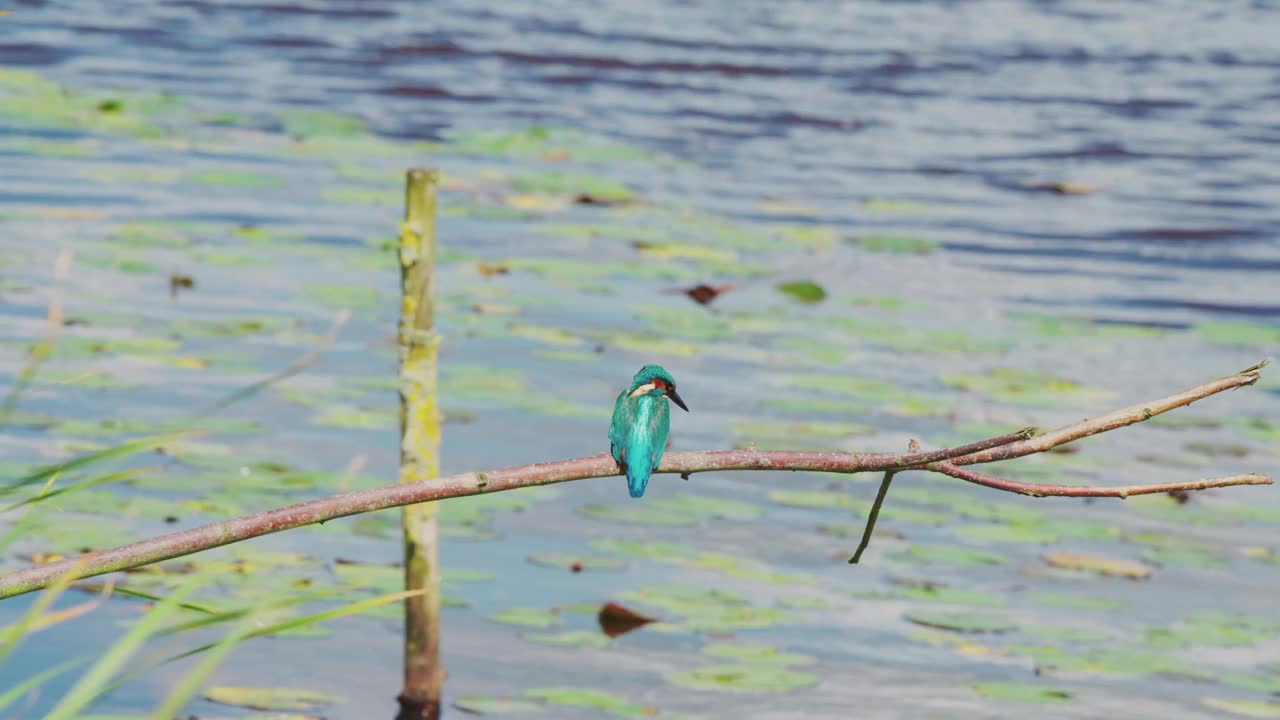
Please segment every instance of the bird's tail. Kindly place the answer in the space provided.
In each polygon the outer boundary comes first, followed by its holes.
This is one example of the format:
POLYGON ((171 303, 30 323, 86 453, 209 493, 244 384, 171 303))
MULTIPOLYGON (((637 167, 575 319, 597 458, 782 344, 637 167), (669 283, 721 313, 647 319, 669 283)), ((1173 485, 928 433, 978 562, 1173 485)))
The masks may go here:
POLYGON ((626 468, 626 472, 629 492, 632 498, 642 498, 651 474, 651 469, 647 464, 641 463, 629 463, 626 468))

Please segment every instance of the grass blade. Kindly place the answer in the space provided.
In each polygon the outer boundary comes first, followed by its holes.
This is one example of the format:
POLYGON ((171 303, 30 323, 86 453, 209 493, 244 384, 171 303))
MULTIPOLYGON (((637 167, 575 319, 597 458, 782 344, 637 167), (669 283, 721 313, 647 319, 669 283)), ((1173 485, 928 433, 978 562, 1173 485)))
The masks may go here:
POLYGON ((48 668, 19 683, 0 694, 0 711, 31 691, 39 687, 49 680, 87 662, 87 656, 70 660, 48 668))
POLYGON ((173 689, 163 703, 151 716, 151 720, 169 720, 178 716, 179 711, 199 690, 205 680, 225 659, 228 654, 241 642, 250 636, 255 626, 260 620, 262 608, 258 608, 244 616, 225 637, 213 645, 210 651, 195 668, 182 678, 173 689))
POLYGON ((80 569, 80 565, 76 565, 71 568, 35 600, 17 623, 0 630, 0 637, 3 643, 0 647, 0 665, 4 662, 25 636, 29 634, 44 613, 71 583, 80 569))
POLYGON ((71 720, 81 714, 83 710, 106 690, 110 679, 177 608, 182 601, 206 582, 205 574, 198 574, 191 577, 145 615, 136 621, 120 640, 111 646, 56 706, 44 720, 71 720))
POLYGON ((91 487, 102 484, 123 480, 149 472, 153 472, 160 469, 156 466, 132 469, 88 479, 51 491, 46 490, 37 495, 15 503, 7 507, 4 511, 10 511, 24 506, 42 502, 66 493, 91 487))
POLYGON ((108 459, 125 456, 153 448, 178 438, 189 435, 196 431, 181 431, 131 440, 110 448, 85 454, 58 464, 43 467, 30 474, 0 486, 0 494, 10 493, 25 486, 44 481, 56 474, 108 459))
MULTIPOLYGON (((357 613, 387 604, 422 594, 425 590, 413 590, 400 592, 362 600, 325 611, 283 621, 264 627, 258 628, 246 635, 244 639, 265 636, 343 616, 357 613)), ((218 644, 210 643, 170 657, 158 663, 156 667, 209 650, 218 644)))

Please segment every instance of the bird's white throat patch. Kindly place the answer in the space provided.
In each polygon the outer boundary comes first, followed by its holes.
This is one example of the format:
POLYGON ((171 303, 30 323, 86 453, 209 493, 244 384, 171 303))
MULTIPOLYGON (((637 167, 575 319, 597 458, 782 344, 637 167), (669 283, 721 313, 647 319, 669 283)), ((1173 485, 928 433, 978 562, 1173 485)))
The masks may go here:
POLYGON ((646 394, 655 389, 655 383, 648 383, 640 386, 629 394, 630 399, 646 394))

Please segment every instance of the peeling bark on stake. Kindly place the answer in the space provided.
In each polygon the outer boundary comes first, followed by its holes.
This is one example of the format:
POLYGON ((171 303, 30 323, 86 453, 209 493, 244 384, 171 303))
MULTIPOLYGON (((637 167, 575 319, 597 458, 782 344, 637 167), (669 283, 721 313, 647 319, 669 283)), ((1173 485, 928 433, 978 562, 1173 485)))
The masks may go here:
MULTIPOLYGON (((437 399, 438 383, 437 356, 438 336, 433 332, 434 298, 435 215, 439 173, 434 169, 411 169, 406 176, 406 216, 400 231, 402 308, 399 333, 401 446, 399 481, 405 483, 436 479, 439 473, 440 423, 437 399)), ((438 530, 435 503, 421 503, 403 506, 405 589, 426 591, 405 601, 404 687, 401 694, 399 720, 433 720, 439 717, 444 673, 439 663, 440 575, 438 564, 438 530)))

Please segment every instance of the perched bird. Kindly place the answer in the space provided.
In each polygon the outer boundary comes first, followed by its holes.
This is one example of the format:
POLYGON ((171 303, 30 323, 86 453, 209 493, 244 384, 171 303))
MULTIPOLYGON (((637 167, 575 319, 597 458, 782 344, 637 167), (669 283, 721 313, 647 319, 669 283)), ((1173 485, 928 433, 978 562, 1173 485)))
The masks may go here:
POLYGON ((609 433, 612 456, 626 474, 631 497, 638 498, 643 495, 651 473, 659 465, 665 450, 669 433, 669 412, 668 399, 687 412, 688 408, 677 393, 674 378, 660 365, 649 364, 643 367, 635 374, 631 386, 617 397, 609 433))

